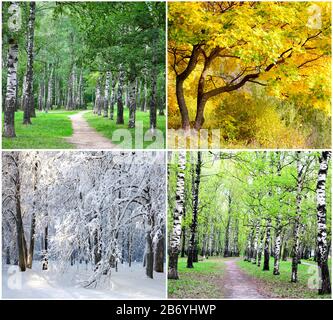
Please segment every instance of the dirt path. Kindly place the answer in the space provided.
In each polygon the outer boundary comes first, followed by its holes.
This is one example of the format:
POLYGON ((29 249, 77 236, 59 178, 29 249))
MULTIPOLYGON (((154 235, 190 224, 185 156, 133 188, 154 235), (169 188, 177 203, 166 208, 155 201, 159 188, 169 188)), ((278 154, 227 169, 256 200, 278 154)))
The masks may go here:
POLYGON ((88 122, 84 119, 83 115, 89 111, 82 111, 78 113, 70 116, 69 117, 72 122, 73 131, 73 135, 65 140, 71 143, 78 149, 110 149, 117 147, 108 139, 99 134, 96 130, 89 126, 88 122))
POLYGON ((223 279, 222 278, 224 298, 231 299, 265 299, 270 298, 260 291, 260 287, 258 283, 244 272, 240 268, 236 263, 237 259, 229 259, 225 261, 225 267, 223 279))

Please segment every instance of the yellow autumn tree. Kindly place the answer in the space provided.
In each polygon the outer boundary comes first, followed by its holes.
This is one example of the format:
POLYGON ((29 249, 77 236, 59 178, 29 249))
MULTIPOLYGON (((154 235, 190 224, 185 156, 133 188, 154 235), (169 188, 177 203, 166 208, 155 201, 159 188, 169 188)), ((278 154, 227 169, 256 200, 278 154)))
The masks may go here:
POLYGON ((205 121, 207 105, 211 104, 215 106, 235 92, 254 100, 253 87, 260 87, 265 94, 281 100, 301 98, 304 104, 321 110, 330 116, 331 60, 331 4, 326 2, 173 2, 169 4, 168 26, 169 102, 169 115, 171 120, 180 114, 180 123, 169 122, 169 127, 175 128, 180 127, 187 131, 192 127, 197 130, 201 129, 205 121))

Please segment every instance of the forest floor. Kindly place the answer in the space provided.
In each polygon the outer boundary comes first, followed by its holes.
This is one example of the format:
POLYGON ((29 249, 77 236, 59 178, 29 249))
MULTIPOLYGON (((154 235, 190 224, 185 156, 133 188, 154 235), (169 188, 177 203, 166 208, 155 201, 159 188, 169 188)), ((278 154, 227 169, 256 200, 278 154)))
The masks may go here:
POLYGON ((273 260, 270 260, 270 271, 262 271, 263 261, 259 267, 240 258, 226 258, 210 257, 206 259, 199 258, 199 262, 195 263, 193 269, 186 268, 186 258, 180 258, 178 264, 179 280, 168 280, 168 293, 170 298, 229 299, 272 299, 276 298, 283 299, 310 299, 330 298, 330 295, 319 296, 316 289, 310 287, 312 282, 313 276, 317 269, 315 264, 312 261, 301 263, 298 268, 298 274, 299 282, 295 284, 290 282, 291 268, 291 261, 281 261, 280 266, 280 276, 275 276, 272 274, 273 260))
MULTIPOLYGON (((249 262, 239 259, 237 263, 240 268, 248 275, 260 282, 260 287, 265 291, 270 293, 272 298, 277 298, 281 299, 285 298, 300 299, 310 299, 331 298, 330 295, 318 295, 315 285, 318 281, 316 276, 317 272, 317 266, 315 262, 302 260, 298 267, 298 283, 290 283, 291 271, 291 261, 280 261, 280 276, 273 276, 273 257, 270 260, 270 271, 262 271, 263 260, 260 267, 249 262)), ((329 260, 329 268, 331 271, 331 260, 329 260)))
POLYGON ((260 284, 256 280, 245 273, 240 268, 237 264, 238 258, 229 258, 224 261, 226 268, 222 279, 223 293, 224 293, 223 298, 232 299, 264 299, 269 298, 268 294, 261 289, 260 284))
POLYGON ((194 263, 194 268, 186 268, 187 262, 187 258, 179 258, 178 264, 179 280, 168 280, 168 297, 182 299, 188 298, 193 299, 207 299, 222 298, 223 296, 220 283, 222 277, 225 269, 223 259, 214 257, 194 263))
MULTIPOLYGON (((84 118, 88 121, 89 125, 105 137, 109 139, 115 144, 121 144, 121 148, 128 149, 136 148, 137 149, 147 148, 160 149, 164 149, 165 145, 166 127, 166 116, 157 115, 157 132, 159 139, 157 140, 154 135, 151 134, 150 129, 150 123, 149 112, 137 111, 136 114, 136 128, 128 129, 128 110, 124 109, 124 124, 116 124, 115 120, 112 121, 108 118, 94 114, 92 111, 84 114, 84 118), (123 133, 129 134, 132 138, 123 139, 123 133), (126 130, 126 132, 120 131, 116 132, 119 134, 114 135, 115 131, 119 129, 126 130)), ((116 113, 115 118, 116 120, 116 113)))
POLYGON ((69 116, 72 122, 73 134, 71 137, 66 138, 67 142, 71 143, 73 145, 78 149, 111 149, 117 147, 110 140, 104 137, 88 124, 87 120, 84 118, 84 114, 90 111, 85 110, 75 114, 69 116))
POLYGON ((15 113, 15 124, 16 138, 6 138, 2 137, 2 145, 3 149, 66 149, 73 148, 73 145, 66 141, 65 138, 71 136, 73 132, 71 121, 68 116, 75 114, 77 111, 54 110, 48 113, 36 111, 36 118, 31 118, 32 125, 23 125, 23 112, 19 111, 15 113))
POLYGON ((6 299, 107 299, 161 299, 165 298, 165 273, 154 273, 154 279, 147 278, 141 263, 134 263, 131 268, 120 264, 118 272, 113 271, 110 279, 105 279, 105 283, 96 288, 84 288, 82 281, 89 279, 90 271, 86 270, 86 265, 84 264, 71 267, 65 273, 61 274, 54 268, 46 271, 42 271, 40 262, 35 261, 32 269, 22 273, 18 271, 14 274, 21 276, 21 281, 13 275, 13 269, 8 273, 8 265, 3 265, 2 276, 2 297, 6 299), (10 285, 16 285, 17 287, 10 289, 10 285))

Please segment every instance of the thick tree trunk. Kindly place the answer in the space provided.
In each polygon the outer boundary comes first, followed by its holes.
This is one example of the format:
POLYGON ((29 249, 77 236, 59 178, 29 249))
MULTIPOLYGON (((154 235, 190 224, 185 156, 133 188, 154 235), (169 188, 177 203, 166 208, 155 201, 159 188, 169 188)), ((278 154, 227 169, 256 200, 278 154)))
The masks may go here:
POLYGON ((149 278, 153 279, 153 275, 154 259, 154 255, 152 238, 151 233, 151 228, 149 228, 146 233, 146 274, 149 278))
POLYGON ((273 275, 278 275, 280 274, 279 269, 279 264, 281 248, 281 237, 282 229, 281 222, 281 218, 279 215, 277 218, 275 229, 275 236, 274 255, 274 266, 273 275))
POLYGON ((326 218, 326 183, 328 171, 328 160, 330 155, 330 151, 323 151, 319 159, 320 166, 319 170, 316 190, 317 198, 317 230, 318 228, 317 243, 318 253, 317 258, 319 273, 321 278, 320 285, 318 292, 320 294, 331 294, 331 287, 329 271, 328 263, 327 259, 328 259, 327 231, 326 218))
POLYGON ((270 251, 271 232, 271 218, 268 218, 267 220, 266 233, 264 249, 264 260, 263 271, 269 271, 269 267, 270 251))
POLYGON ((26 86, 26 90, 24 93, 24 109, 23 124, 31 124, 30 118, 35 116, 34 102, 33 89, 33 67, 34 57, 33 53, 34 35, 35 13, 36 2, 30 2, 30 8, 28 25, 27 34, 27 53, 26 86))
POLYGON ((201 158, 201 151, 197 151, 197 161, 196 165, 195 176, 193 192, 193 206, 192 223, 190 229, 191 229, 191 233, 188 250, 187 268, 193 268, 193 264, 194 256, 196 249, 196 231, 197 227, 198 211, 199 198, 200 178, 202 161, 201 158))
POLYGON ((205 120, 204 117, 204 109, 207 101, 203 97, 199 97, 198 95, 197 107, 197 111, 194 125, 194 129, 199 130, 200 130, 205 120))
POLYGON ((262 229, 261 233, 260 240, 258 248, 258 257, 257 266, 259 267, 261 266, 262 254, 263 245, 264 237, 264 232, 262 229))
POLYGON ((108 113, 110 101, 110 87, 111 73, 112 72, 108 71, 106 73, 105 85, 104 100, 104 108, 103 117, 108 117, 108 113))
POLYGON ((12 138, 16 136, 15 132, 14 121, 15 112, 16 108, 17 92, 17 76, 18 54, 18 44, 15 33, 19 31, 19 23, 20 8, 18 2, 11 2, 8 12, 10 13, 12 19, 8 26, 11 33, 8 40, 9 46, 8 52, 7 67, 7 81, 6 94, 4 116, 4 127, 3 136, 12 138))
POLYGON ((184 94, 184 88, 183 90, 184 81, 181 77, 180 79, 177 75, 176 82, 176 92, 177 102, 180 110, 181 116, 182 125, 182 129, 186 130, 186 131, 190 129, 190 123, 187 106, 186 105, 184 94))
POLYGON ((189 60, 188 64, 186 68, 181 74, 177 75, 176 80, 176 92, 177 102, 180 110, 182 126, 182 129, 187 130, 191 129, 190 128, 190 124, 188 112, 184 95, 184 90, 183 86, 185 81, 195 68, 197 63, 197 60, 200 54, 200 45, 194 45, 192 49, 191 56, 189 60))
POLYGON ((44 230, 44 246, 43 255, 42 270, 48 270, 48 226, 47 224, 44 230))
POLYGON ((170 239, 169 265, 168 270, 168 279, 178 279, 178 257, 180 246, 181 230, 182 218, 184 211, 185 180, 186 156, 185 152, 181 151, 179 154, 179 158, 177 178, 176 197, 176 202, 173 214, 173 224, 172 233, 170 239))
POLYGON ((154 268, 155 272, 163 273, 164 271, 164 259, 165 251, 164 240, 164 236, 162 235, 158 240, 156 244, 154 257, 155 259, 154 264, 154 268))

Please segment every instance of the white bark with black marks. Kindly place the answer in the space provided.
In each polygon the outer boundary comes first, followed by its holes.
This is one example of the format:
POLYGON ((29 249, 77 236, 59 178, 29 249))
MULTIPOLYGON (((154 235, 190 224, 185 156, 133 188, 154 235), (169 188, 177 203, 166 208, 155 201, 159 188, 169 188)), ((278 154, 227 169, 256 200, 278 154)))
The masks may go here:
POLYGON ((18 43, 16 37, 16 33, 19 29, 19 21, 17 18, 20 14, 20 8, 18 2, 11 2, 8 12, 11 14, 11 23, 9 23, 9 29, 10 33, 8 41, 9 45, 7 63, 7 81, 6 94, 4 116, 4 127, 3 136, 6 137, 11 137, 11 138, 16 136, 15 132, 14 121, 15 121, 14 117, 16 108, 17 92, 17 76, 18 54, 18 43))
POLYGON ((109 71, 106 72, 105 83, 104 100, 104 106, 103 113, 103 117, 108 117, 108 113, 110 101, 110 90, 111 72, 109 71))
POLYGON ((327 227, 326 220, 327 222, 326 205, 326 183, 328 171, 328 162, 330 155, 330 151, 323 151, 319 159, 320 167, 318 173, 318 177, 316 189, 317 201, 317 227, 318 231, 317 238, 317 249, 318 253, 317 260, 321 281, 318 293, 321 294, 331 294, 331 287, 329 271, 328 264, 328 254, 327 231, 327 227))
POLYGON ((184 210, 185 204, 184 200, 185 198, 185 180, 186 158, 186 152, 180 151, 179 153, 177 178, 176 191, 176 201, 174 210, 173 215, 173 223, 172 232, 170 238, 169 262, 168 277, 170 279, 178 279, 178 255, 180 250, 181 234, 181 227, 184 210))

